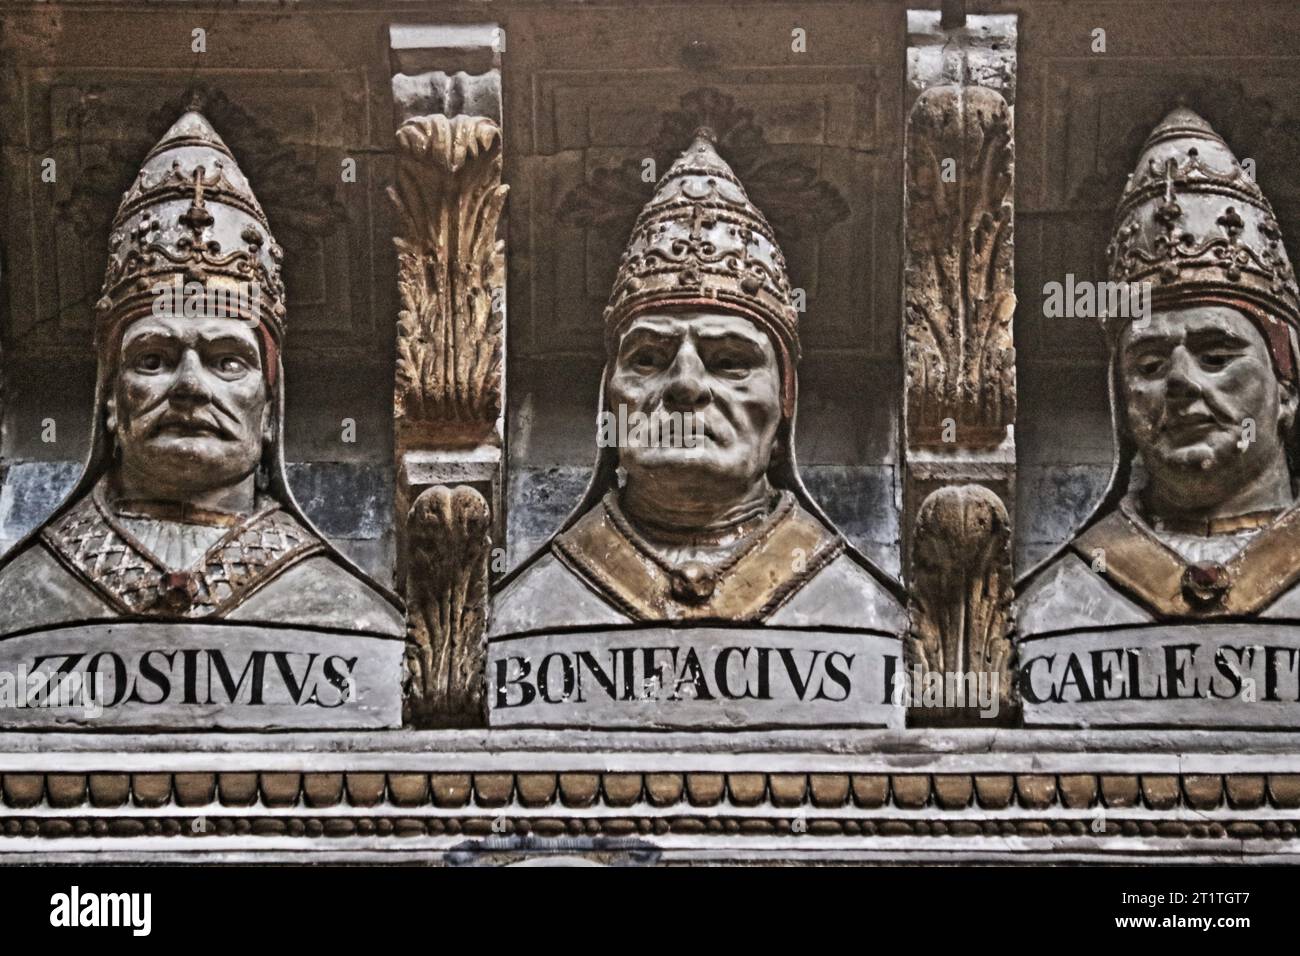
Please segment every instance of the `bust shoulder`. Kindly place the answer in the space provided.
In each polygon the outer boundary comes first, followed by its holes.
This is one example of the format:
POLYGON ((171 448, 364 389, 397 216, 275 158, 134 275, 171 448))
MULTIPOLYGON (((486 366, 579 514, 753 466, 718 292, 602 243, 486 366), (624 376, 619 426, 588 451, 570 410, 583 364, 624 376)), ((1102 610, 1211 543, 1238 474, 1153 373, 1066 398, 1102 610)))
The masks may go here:
POLYGON ((906 628, 906 610, 901 602, 865 568, 846 553, 841 553, 828 564, 819 570, 767 619, 767 623, 774 626, 801 627, 847 627, 901 634, 906 628))
POLYGON ((492 600, 488 634, 492 636, 522 633, 565 626, 602 625, 618 625, 631 623, 631 618, 614 608, 578 575, 564 564, 549 549, 534 557, 492 600))
POLYGON ((1032 576, 1016 599, 1016 633, 1021 636, 1086 627, 1148 623, 1153 619, 1151 615, 1111 585, 1075 552, 1067 549, 1059 554, 1032 576))
POLYGON ((50 625, 112 617, 118 614, 106 601, 66 569, 39 539, 34 539, 6 561, 0 569, 0 636, 50 625))
POLYGON ((289 624, 332 630, 344 630, 400 636, 406 633, 405 619, 401 610, 376 588, 341 565, 328 554, 317 554, 296 563, 255 592, 228 615, 228 620, 289 624))

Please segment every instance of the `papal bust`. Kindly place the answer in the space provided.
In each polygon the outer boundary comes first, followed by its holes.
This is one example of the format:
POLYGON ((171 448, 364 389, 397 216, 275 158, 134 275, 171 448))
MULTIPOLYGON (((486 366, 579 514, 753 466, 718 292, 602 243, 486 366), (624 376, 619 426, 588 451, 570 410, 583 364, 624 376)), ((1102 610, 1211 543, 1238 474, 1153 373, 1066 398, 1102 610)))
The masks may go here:
POLYGON ((1150 284, 1151 315, 1107 320, 1117 454, 1116 474, 1104 502, 1069 548, 1035 574, 1021 598, 1019 632, 1172 619, 1208 620, 1247 616, 1292 617, 1300 610, 1300 522, 1293 471, 1297 399, 1296 329, 1300 326, 1300 296, 1272 209, 1255 182, 1205 121, 1187 108, 1178 108, 1153 131, 1119 206, 1110 255, 1112 281, 1150 284))
POLYGON ((1273 210, 1252 177, 1200 115, 1180 106, 1154 129, 1120 201, 1109 255, 1111 281, 1146 285, 1150 314, 1106 318, 1116 462, 1110 489, 1078 535, 1021 583, 1016 625, 1026 723, 1207 726, 1300 726, 1300 684, 1294 664, 1300 644, 1300 515, 1294 478, 1300 295, 1273 210))
POLYGON ((51 518, 0 561, 0 636, 74 623, 120 620, 144 622, 233 622, 284 625, 396 636, 405 631, 399 603, 326 542, 299 509, 285 479, 283 429, 284 375, 280 355, 285 316, 282 256, 264 213, 228 147, 198 111, 183 114, 149 154, 113 219, 108 268, 96 315, 97 383, 90 455, 79 483, 51 518))
POLYGON ((876 626, 897 631, 902 610, 891 581, 850 548, 811 500, 798 475, 793 440, 800 340, 784 260, 770 227, 718 153, 708 131, 702 131, 661 180, 633 230, 605 316, 606 369, 602 380, 599 447, 593 479, 582 502, 550 544, 511 577, 492 607, 492 633, 556 624, 626 624, 634 622, 739 621, 772 624, 876 626))

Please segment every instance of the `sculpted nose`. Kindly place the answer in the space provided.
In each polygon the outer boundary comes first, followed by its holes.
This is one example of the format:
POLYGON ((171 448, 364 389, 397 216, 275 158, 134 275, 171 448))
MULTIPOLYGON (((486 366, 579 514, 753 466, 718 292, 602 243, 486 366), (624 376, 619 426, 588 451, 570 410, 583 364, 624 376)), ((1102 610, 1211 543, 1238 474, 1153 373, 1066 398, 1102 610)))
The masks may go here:
POLYGON ((174 404, 198 405, 210 401, 211 396, 205 378, 200 358, 195 350, 187 349, 182 356, 168 394, 169 400, 174 404))
POLYGON ((1185 347, 1180 346, 1173 351, 1170 360, 1170 370, 1167 380, 1167 389, 1170 395, 1185 396, 1198 396, 1203 392, 1195 359, 1185 347))
POLYGON ((665 388, 664 397, 665 404, 671 410, 690 410, 705 406, 711 399, 711 394, 707 380, 705 367, 693 345, 689 341, 682 344, 668 372, 668 381, 665 388))

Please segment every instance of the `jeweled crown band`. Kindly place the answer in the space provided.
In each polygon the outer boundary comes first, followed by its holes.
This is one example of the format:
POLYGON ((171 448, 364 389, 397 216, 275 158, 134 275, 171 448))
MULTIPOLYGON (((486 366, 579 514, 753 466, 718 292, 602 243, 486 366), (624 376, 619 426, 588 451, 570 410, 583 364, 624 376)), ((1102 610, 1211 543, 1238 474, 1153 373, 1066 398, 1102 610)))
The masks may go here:
POLYGON ((1293 331, 1300 326, 1300 289, 1282 241, 1281 231, 1268 200, 1219 135, 1194 111, 1181 107, 1171 112, 1149 137, 1117 208, 1116 227, 1107 251, 1111 281, 1150 284, 1152 308, 1170 308, 1198 304, 1239 304, 1267 341, 1279 376, 1294 377, 1293 331))
MULTIPOLYGON (((177 282, 200 284, 210 301, 232 290, 255 288, 258 292, 253 303, 235 307, 229 317, 256 323, 266 348, 268 366, 278 354, 286 317, 281 269, 282 251, 271 234, 265 214, 231 152, 204 116, 191 110, 180 117, 147 156, 136 179, 124 195, 113 222, 107 267, 96 316, 96 348, 114 348, 125 323, 156 312, 158 290, 177 282)), ((184 312, 172 309, 171 314, 183 317, 184 312)))

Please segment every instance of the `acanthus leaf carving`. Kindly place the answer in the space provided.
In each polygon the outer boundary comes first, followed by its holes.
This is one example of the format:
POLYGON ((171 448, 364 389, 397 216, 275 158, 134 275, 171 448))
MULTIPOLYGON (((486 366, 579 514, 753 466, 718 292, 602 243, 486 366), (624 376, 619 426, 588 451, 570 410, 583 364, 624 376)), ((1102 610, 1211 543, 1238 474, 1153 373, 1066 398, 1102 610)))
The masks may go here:
POLYGON ((406 529, 409 559, 407 578, 408 630, 406 655, 409 681, 405 698, 406 724, 425 727, 480 726, 484 722, 485 640, 491 517, 488 503, 479 492, 468 486, 435 485, 421 492, 410 509, 406 529))
POLYGON ((1015 376, 1012 322, 1015 306, 1012 275, 1012 209, 1013 154, 1011 110, 1001 94, 991 89, 950 85, 929 88, 920 95, 909 114, 906 187, 905 352, 908 369, 907 412, 909 445, 919 446, 955 443, 970 447, 998 446, 1015 418, 1015 376))
POLYGON ((1005 722, 1015 706, 1012 665, 1013 654, 1009 638, 1013 575, 1010 556, 1011 526, 1007 510, 998 495, 982 485, 966 484, 944 486, 927 495, 919 509, 913 533, 909 598, 909 631, 906 644, 909 666, 944 675, 984 674, 996 684, 1000 722, 1005 722))
POLYGON ((438 115, 411 118, 398 129, 398 185, 388 191, 398 210, 402 233, 396 238, 401 306, 398 316, 395 408, 400 435, 413 432, 470 443, 495 440, 502 404, 503 358, 503 308, 498 299, 504 287, 504 242, 496 234, 508 187, 501 183, 502 160, 500 127, 488 117, 438 115))

